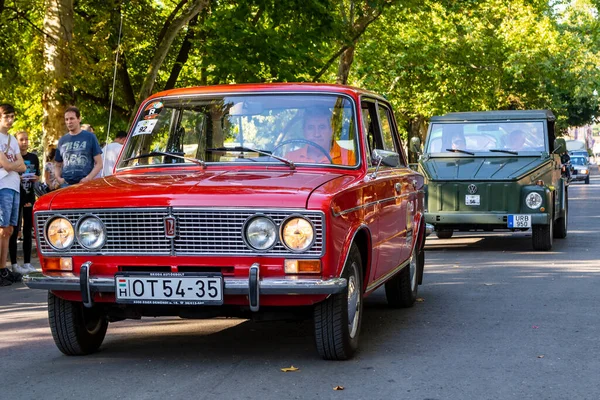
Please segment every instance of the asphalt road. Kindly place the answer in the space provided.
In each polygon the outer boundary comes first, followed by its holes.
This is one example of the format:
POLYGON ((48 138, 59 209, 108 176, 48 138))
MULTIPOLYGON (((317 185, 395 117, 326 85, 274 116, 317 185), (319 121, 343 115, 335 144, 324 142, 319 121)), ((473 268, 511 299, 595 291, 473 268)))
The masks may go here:
POLYGON ((424 283, 419 292, 420 301, 410 310, 389 310, 382 289, 367 299, 359 354, 349 362, 329 362, 319 359, 314 348, 311 322, 254 322, 232 319, 197 320, 149 319, 111 324, 100 353, 84 357, 66 357, 54 345, 47 322, 45 292, 28 289, 21 284, 0 288, 0 356, 1 364, 0 399, 160 399, 508 399, 597 399, 600 395, 600 316, 599 309, 600 263, 598 259, 600 176, 596 173, 590 185, 573 184, 570 189, 569 237, 556 241, 552 252, 532 252, 530 233, 460 234, 446 241, 428 237, 424 283), (300 370, 282 373, 281 368, 293 366, 300 370), (345 390, 332 390, 341 385, 345 390))

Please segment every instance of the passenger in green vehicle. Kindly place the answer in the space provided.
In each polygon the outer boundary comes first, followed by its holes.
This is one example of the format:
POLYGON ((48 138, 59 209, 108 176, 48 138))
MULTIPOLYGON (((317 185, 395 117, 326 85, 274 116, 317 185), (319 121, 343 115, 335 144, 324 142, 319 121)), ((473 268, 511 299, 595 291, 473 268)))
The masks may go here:
POLYGON ((526 140, 526 133, 521 130, 515 130, 510 132, 507 139, 506 147, 512 150, 517 151, 523 150, 525 146, 526 140))

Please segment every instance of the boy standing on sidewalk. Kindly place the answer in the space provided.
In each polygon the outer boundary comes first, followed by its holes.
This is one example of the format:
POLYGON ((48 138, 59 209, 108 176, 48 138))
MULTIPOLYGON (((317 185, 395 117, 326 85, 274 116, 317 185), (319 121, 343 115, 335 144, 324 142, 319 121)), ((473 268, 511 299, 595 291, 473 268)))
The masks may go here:
POLYGON ((25 172, 26 168, 20 152, 17 140, 7 132, 11 129, 15 118, 15 111, 13 106, 9 104, 0 104, 0 285, 5 285, 20 278, 20 274, 14 274, 18 271, 12 271, 5 267, 8 255, 9 240, 14 228, 17 224, 19 207, 20 185, 20 181, 19 172, 25 172))
POLYGON ((32 211, 35 200, 35 193, 32 185, 40 179, 40 171, 39 160, 36 154, 28 152, 29 142, 27 131, 20 131, 15 134, 26 168, 26 172, 21 175, 19 216, 17 227, 12 234, 9 241, 9 254, 13 272, 17 272, 23 274, 37 271, 31 264, 32 239, 33 217, 32 211), (18 233, 22 225, 23 236, 23 251, 24 263, 22 267, 17 264, 17 243, 18 233))

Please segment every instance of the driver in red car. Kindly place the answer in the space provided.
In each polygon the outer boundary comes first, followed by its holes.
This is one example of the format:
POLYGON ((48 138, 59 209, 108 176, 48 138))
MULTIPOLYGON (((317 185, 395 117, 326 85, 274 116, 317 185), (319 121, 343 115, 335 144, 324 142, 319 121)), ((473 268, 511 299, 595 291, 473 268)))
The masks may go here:
POLYGON ((285 157, 295 162, 310 163, 320 163, 342 165, 356 165, 356 160, 354 151, 343 148, 333 138, 333 132, 331 124, 331 113, 326 109, 312 109, 305 111, 303 126, 304 136, 305 140, 300 139, 305 145, 299 149, 286 153, 285 157))

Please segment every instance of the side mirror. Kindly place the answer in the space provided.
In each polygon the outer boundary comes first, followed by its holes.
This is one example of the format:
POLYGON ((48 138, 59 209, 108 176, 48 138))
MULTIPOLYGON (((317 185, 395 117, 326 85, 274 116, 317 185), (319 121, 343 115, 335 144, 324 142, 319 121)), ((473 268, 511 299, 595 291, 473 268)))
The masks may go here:
POLYGON ((554 142, 554 148, 553 153, 561 154, 567 151, 567 148, 565 139, 560 138, 556 138, 554 142))
POLYGON ((373 163, 377 165, 377 166, 382 165, 390 167, 396 167, 400 166, 400 157, 398 153, 379 149, 375 149, 372 153, 372 159, 373 163))
POLYGON ((410 151, 415 153, 420 154, 421 150, 421 145, 420 138, 416 136, 413 136, 410 140, 410 151))

